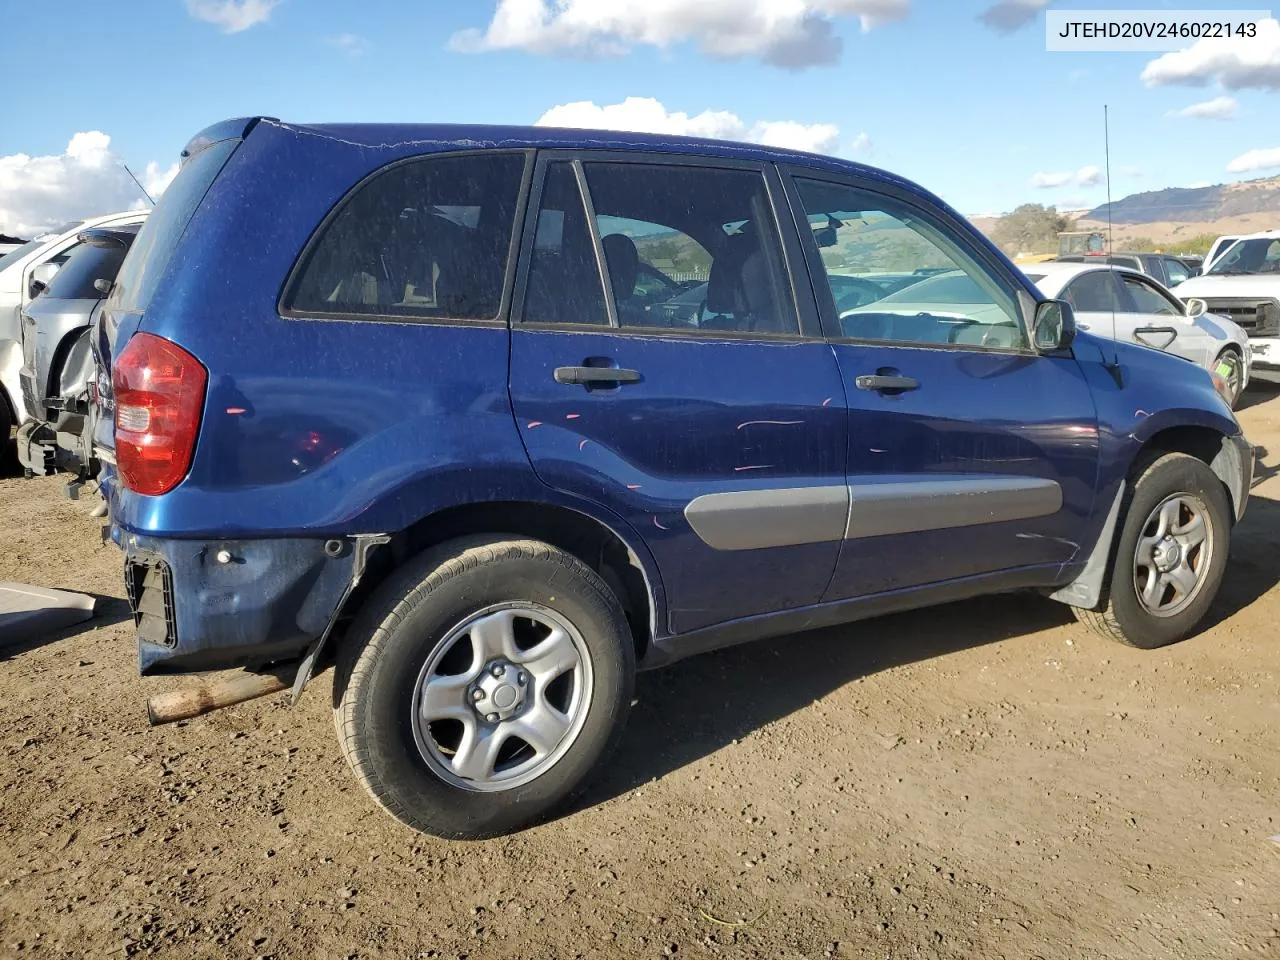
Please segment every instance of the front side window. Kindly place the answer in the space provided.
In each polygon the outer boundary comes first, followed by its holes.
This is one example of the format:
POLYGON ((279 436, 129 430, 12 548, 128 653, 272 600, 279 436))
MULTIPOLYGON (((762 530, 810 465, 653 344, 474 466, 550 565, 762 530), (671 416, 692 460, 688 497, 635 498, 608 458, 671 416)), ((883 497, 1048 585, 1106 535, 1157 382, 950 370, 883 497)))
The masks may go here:
POLYGON ((796 334, 798 327, 764 179, 759 172, 690 166, 587 161, 581 168, 594 217, 595 239, 584 218, 586 208, 572 163, 559 160, 548 165, 539 210, 523 318, 535 322, 603 324, 609 321, 604 295, 610 296, 619 327, 721 334, 796 334), (603 271, 595 253, 596 237, 603 257, 603 271))
POLYGON ((796 184, 825 273, 842 336, 853 339, 946 347, 952 345, 992 349, 1026 349, 1028 345, 1015 295, 965 251, 946 230, 895 200, 845 185, 800 179, 796 184))
POLYGON ((1190 272, 1184 263, 1171 258, 1167 258, 1162 261, 1168 278, 1168 282, 1170 286, 1176 285, 1189 278, 1190 272))
POLYGON ((127 252, 124 246, 100 246, 81 244, 74 249, 74 253, 53 278, 44 292, 45 297, 53 299, 101 299, 103 295, 94 285, 98 279, 114 281, 127 252))
POLYGON ((297 315, 360 315, 493 321, 499 314, 525 160, 521 154, 493 154, 480 156, 434 157, 394 166, 357 188, 310 248, 284 301, 285 311, 297 315))
POLYGON ((1080 275, 1064 289, 1063 298, 1078 312, 1109 313, 1122 310, 1113 272, 1108 270, 1097 270, 1080 275))
POLYGON ((1181 316, 1183 311, 1179 308, 1167 297, 1153 286, 1138 277, 1130 275, 1122 275, 1122 281, 1138 313, 1168 316, 1181 316))

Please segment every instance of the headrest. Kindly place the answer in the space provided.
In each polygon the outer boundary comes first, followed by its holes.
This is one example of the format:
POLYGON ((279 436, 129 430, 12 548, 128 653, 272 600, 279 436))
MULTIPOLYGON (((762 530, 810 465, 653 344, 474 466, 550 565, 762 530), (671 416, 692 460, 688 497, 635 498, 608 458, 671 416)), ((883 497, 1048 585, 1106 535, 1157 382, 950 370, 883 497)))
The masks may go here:
POLYGON ((602 244, 612 285, 615 299, 623 299, 630 298, 634 292, 639 273, 639 256, 634 240, 623 234, 611 234, 602 238, 602 244))

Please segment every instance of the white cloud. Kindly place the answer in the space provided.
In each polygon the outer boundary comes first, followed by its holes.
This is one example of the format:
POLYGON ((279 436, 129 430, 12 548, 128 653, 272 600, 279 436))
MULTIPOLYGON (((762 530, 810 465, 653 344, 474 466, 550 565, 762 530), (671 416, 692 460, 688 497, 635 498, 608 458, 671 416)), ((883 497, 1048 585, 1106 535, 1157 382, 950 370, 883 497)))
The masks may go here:
POLYGON ((1036 172, 1030 179, 1029 183, 1031 187, 1038 189, 1049 189, 1061 187, 1071 182, 1073 174, 1069 172, 1036 172))
POLYGON ((1280 147, 1272 148, 1251 149, 1232 160, 1227 166, 1227 171, 1234 173, 1244 173, 1272 169, 1280 167, 1280 147))
POLYGON ((243 31, 266 21, 281 0, 186 0, 187 10, 192 17, 217 26, 225 33, 231 34, 243 31))
MULTIPOLYGON (((0 156, 0 231, 24 237, 36 235, 66 221, 128 209, 143 202, 138 189, 115 154, 110 149, 110 137, 99 131, 87 131, 74 134, 63 155, 34 157, 24 154, 0 156)), ((162 192, 177 171, 177 165, 162 171, 158 164, 149 163, 141 178, 154 197, 162 192)))
POLYGON ((1076 178, 1076 183, 1082 186, 1094 186, 1102 182, 1104 178, 1102 170, 1095 165, 1088 165, 1077 171, 1076 178))
POLYGON ((980 14, 978 18, 984 24, 997 32, 1006 34, 1014 32, 1032 23, 1040 11, 1049 5, 1050 0, 1003 0, 989 7, 980 14))
POLYGON ((367 39, 356 34, 344 33, 335 36, 326 38, 325 42, 346 52, 353 57, 363 55, 369 48, 369 43, 367 39))
POLYGON ((162 170, 157 162, 151 161, 146 165, 141 180, 148 194, 154 199, 164 192, 179 172, 180 164, 176 161, 167 168, 162 170))
POLYGON ((883 22, 906 18, 911 0, 650 0, 628 3, 617 0, 500 0, 488 28, 460 30, 448 42, 454 51, 470 53, 519 48, 532 53, 596 57, 624 55, 637 45, 663 48, 693 40, 705 54, 720 59, 755 58, 790 70, 839 61, 843 46, 833 27, 836 18, 858 16, 864 32, 883 22))
POLYGON ((1098 185, 1103 179, 1103 174, 1100 168, 1094 165, 1085 165, 1074 173, 1069 171, 1037 172, 1030 178, 1029 185, 1037 189, 1054 189, 1072 183, 1085 187, 1098 185))
POLYGON ((1236 115, 1238 107, 1238 100, 1228 96, 1221 96, 1206 101, 1195 103, 1181 109, 1170 112, 1170 116, 1183 118, 1206 119, 1228 119, 1236 115))
POLYGON ((1226 89, 1258 88, 1280 90, 1280 23, 1275 18, 1258 21, 1256 37, 1207 38, 1179 51, 1167 53, 1149 62, 1142 72, 1141 79, 1149 86, 1172 84, 1203 86, 1216 79, 1226 89))
POLYGON ((599 105, 591 101, 578 101, 556 106, 548 110, 537 120, 536 125, 594 129, 605 129, 744 141, 820 153, 833 153, 837 148, 840 130, 833 124, 805 124, 794 121, 759 121, 749 125, 732 112, 707 110, 695 115, 682 112, 670 112, 655 98, 629 97, 620 103, 599 105))
POLYGON ((862 152, 871 149, 872 145, 872 141, 869 135, 865 132, 860 132, 852 141, 849 146, 850 152, 862 152))

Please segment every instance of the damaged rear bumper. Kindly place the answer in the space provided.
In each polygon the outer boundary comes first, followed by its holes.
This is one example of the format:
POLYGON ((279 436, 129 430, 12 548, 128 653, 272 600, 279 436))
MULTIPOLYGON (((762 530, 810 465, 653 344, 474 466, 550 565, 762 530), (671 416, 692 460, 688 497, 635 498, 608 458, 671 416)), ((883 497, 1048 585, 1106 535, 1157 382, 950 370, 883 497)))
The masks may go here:
POLYGON ((115 530, 111 536, 125 551, 126 587, 137 627, 140 674, 181 673, 242 667, 254 670, 268 664, 301 658, 329 629, 354 581, 359 539, 186 540, 148 537, 115 530))

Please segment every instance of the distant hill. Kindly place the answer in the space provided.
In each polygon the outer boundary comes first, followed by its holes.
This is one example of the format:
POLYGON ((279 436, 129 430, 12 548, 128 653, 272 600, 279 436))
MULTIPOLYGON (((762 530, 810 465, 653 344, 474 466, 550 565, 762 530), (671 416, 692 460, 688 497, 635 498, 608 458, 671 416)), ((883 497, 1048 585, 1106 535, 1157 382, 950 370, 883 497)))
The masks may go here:
MULTIPOLYGON (((1243 182, 1194 188, 1171 188, 1134 194, 1111 203, 1111 221, 1116 224, 1147 224, 1179 222, 1212 222, 1241 215, 1273 212, 1280 215, 1280 176, 1243 182)), ((1084 214, 1084 219, 1105 222, 1109 213, 1105 204, 1084 214)))

